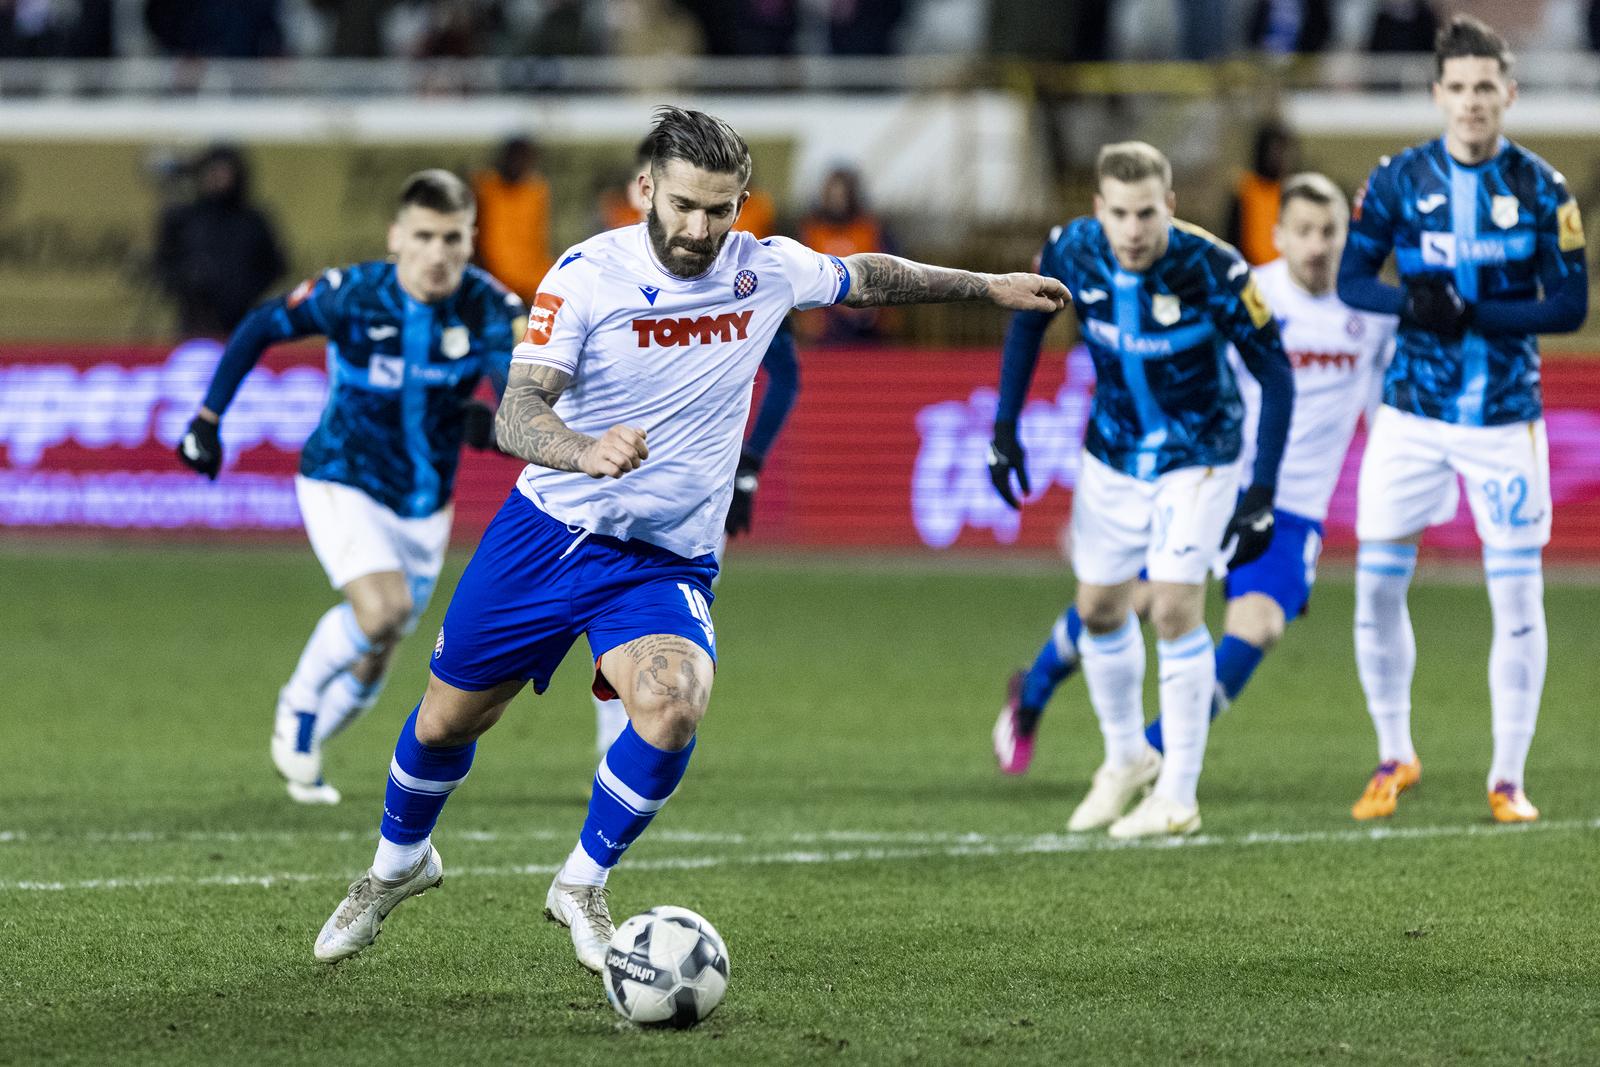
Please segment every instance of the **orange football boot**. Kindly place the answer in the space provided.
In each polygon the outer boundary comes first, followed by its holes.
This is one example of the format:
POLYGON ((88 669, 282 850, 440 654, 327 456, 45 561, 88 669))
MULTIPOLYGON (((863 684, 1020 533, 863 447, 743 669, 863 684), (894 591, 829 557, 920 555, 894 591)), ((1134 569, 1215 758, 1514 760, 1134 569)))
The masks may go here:
POLYGON ((1410 762, 1391 760, 1382 762, 1371 777, 1361 797, 1352 808, 1352 816, 1357 820, 1367 820, 1391 816, 1395 812, 1399 794, 1419 783, 1422 769, 1419 757, 1414 755, 1410 762))
POLYGON ((1493 819, 1499 823, 1522 823, 1536 821, 1539 817, 1539 811, 1528 799, 1523 789, 1508 781, 1501 781, 1496 783, 1488 795, 1489 802, 1493 819))

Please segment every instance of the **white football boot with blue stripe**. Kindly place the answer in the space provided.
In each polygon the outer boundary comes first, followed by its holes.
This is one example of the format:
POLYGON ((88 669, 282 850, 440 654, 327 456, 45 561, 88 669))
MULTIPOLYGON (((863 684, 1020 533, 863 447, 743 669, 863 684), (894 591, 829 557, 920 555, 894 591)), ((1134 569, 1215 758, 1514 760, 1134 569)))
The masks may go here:
POLYGON ((337 805, 342 799, 338 790, 326 782, 322 775, 321 745, 316 736, 316 712, 296 710, 280 690, 270 748, 272 760, 279 774, 286 780, 288 794, 295 802, 311 805, 337 805))

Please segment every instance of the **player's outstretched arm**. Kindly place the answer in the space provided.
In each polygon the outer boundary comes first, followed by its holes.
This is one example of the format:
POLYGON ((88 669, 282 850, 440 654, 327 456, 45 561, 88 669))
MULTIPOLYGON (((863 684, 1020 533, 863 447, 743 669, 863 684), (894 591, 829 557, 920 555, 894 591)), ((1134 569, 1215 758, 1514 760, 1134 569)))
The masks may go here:
POLYGON ((595 478, 619 477, 637 468, 648 455, 644 430, 621 425, 610 428, 599 439, 571 430, 552 408, 572 380, 570 373, 542 364, 514 363, 495 420, 496 442, 501 451, 533 463, 556 470, 581 472, 595 478))
POLYGON ((224 459, 220 435, 220 421, 244 380, 271 344, 311 332, 289 316, 283 297, 261 304, 246 315, 231 336, 216 367, 202 403, 178 443, 177 456, 183 464, 213 480, 218 478, 224 459))
POLYGON ((984 274, 920 263, 881 253, 859 253, 842 260, 850 273, 851 287, 843 303, 854 308, 925 303, 986 300, 1013 310, 1050 312, 1063 308, 1070 294, 1060 281, 1035 274, 1021 272, 998 275, 984 274))

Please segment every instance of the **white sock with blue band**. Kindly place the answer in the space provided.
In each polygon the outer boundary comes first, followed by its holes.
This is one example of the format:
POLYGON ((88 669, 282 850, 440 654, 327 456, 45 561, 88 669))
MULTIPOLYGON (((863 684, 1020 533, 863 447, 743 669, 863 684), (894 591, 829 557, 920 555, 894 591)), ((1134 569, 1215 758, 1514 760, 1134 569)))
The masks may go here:
POLYGON ((1417 550, 1415 545, 1381 543, 1361 545, 1358 550, 1356 584, 1355 644, 1358 672, 1378 739, 1380 762, 1409 762, 1416 757, 1410 731, 1411 690, 1416 658, 1415 640, 1407 604, 1407 592, 1416 567, 1417 550))
POLYGON ((1489 663, 1489 681, 1494 755, 1487 783, 1490 789, 1502 781, 1522 788, 1526 760, 1535 730, 1548 661, 1548 633, 1545 619, 1541 551, 1537 547, 1520 549, 1483 549, 1486 583, 1492 611, 1493 635, 1489 663))
POLYGON ((1216 653, 1209 630, 1202 624, 1177 639, 1158 641, 1159 700, 1164 739, 1164 760, 1153 793, 1192 808, 1196 803, 1197 786, 1202 767, 1216 682, 1216 653))
POLYGON ((1084 679, 1106 744, 1106 762, 1114 766, 1130 766, 1139 759, 1147 747, 1144 737, 1143 686, 1145 655, 1143 635, 1137 617, 1130 612, 1124 626, 1110 634, 1096 635, 1085 630, 1079 643, 1084 679))

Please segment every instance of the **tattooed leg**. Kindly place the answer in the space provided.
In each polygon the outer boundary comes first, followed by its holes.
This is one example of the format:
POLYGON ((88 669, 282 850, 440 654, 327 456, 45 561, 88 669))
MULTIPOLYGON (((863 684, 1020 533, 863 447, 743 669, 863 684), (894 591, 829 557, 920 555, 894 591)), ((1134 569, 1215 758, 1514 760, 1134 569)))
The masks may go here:
POLYGON ((632 640, 603 654, 600 668, 618 694, 639 737, 659 748, 677 751, 688 744, 707 708, 715 670, 710 656, 696 643, 678 635, 652 635, 632 640))

